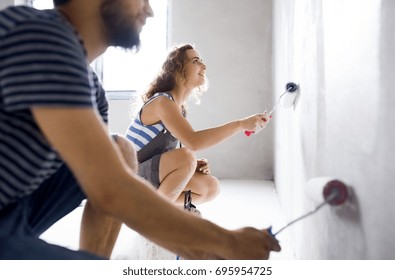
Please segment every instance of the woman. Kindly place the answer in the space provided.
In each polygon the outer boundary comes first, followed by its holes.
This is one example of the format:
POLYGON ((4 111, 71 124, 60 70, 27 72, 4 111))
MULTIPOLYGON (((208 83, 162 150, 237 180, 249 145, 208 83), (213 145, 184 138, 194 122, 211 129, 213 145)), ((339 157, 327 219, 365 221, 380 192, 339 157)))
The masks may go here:
POLYGON ((158 188, 158 192, 181 205, 184 201, 183 192, 190 190, 194 203, 199 204, 213 199, 219 194, 219 182, 215 177, 210 175, 210 168, 206 159, 196 159, 193 152, 213 146, 223 141, 241 131, 265 127, 268 121, 266 114, 258 114, 242 119, 236 120, 220 126, 199 131, 195 131, 186 119, 186 113, 185 104, 188 99, 205 85, 206 66, 202 61, 198 52, 189 43, 175 48, 169 54, 163 65, 162 70, 152 83, 143 96, 144 105, 130 125, 127 131, 127 138, 133 142, 137 150, 139 165, 139 175, 148 180, 158 188), (177 148, 179 141, 184 146, 177 148))

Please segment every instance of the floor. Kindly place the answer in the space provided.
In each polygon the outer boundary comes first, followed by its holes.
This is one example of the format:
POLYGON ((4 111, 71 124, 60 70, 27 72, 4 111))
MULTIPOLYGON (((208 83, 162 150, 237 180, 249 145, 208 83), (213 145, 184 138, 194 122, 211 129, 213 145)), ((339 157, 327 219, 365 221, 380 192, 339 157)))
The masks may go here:
MULTIPOLYGON (((268 181, 221 180, 221 192, 218 198, 211 202, 197 206, 202 213, 203 217, 229 229, 234 229, 246 226, 251 226, 259 228, 266 228, 273 225, 274 230, 281 228, 286 222, 283 220, 282 211, 275 190, 273 182, 268 181)), ((174 259, 177 257, 172 253, 167 251, 146 240, 137 233, 127 227, 123 227, 113 252, 112 259, 174 259)), ((76 250, 78 246, 79 224, 82 212, 82 207, 79 207, 56 224, 41 236, 48 242, 58 244, 76 250)), ((271 260, 295 259, 289 239, 288 232, 284 230, 279 238, 282 251, 278 253, 273 252, 270 257, 271 260)))

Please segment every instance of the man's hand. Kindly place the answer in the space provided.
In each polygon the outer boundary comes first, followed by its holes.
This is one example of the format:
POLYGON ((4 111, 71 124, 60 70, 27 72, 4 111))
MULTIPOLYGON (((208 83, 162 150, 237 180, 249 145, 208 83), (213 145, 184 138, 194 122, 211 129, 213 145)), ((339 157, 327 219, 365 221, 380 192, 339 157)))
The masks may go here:
POLYGON ((203 260, 201 259, 214 260, 224 259, 233 260, 240 260, 244 259, 251 260, 265 260, 269 259, 270 253, 272 251, 279 252, 281 248, 277 240, 266 230, 260 230, 250 227, 246 227, 232 231, 228 231, 227 237, 230 237, 230 245, 225 248, 225 251, 213 251, 208 248, 204 248, 192 250, 188 249, 178 252, 183 258, 188 259, 203 260))

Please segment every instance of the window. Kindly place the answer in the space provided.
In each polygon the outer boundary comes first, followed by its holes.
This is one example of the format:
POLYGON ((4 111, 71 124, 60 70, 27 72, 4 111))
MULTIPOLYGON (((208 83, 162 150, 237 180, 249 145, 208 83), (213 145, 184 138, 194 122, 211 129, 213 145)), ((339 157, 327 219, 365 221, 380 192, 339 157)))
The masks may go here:
MULTIPOLYGON (((128 98, 137 91, 146 88, 159 69, 165 57, 167 50, 167 0, 150 0, 151 6, 155 14, 153 18, 149 18, 140 35, 141 40, 141 44, 139 52, 135 54, 119 48, 111 47, 100 57, 95 60, 92 65, 99 77, 101 78, 103 86, 106 90, 109 98, 128 98)), ((53 4, 52 0, 33 0, 33 6, 39 9, 53 8, 53 4)))
POLYGON ((161 0, 151 0, 150 2, 155 14, 154 18, 149 18, 141 34, 141 49, 136 55, 118 48, 110 47, 103 56, 103 74, 102 78, 104 87, 108 90, 133 90, 145 88, 157 72, 164 59, 166 53, 167 43, 167 1, 161 0))

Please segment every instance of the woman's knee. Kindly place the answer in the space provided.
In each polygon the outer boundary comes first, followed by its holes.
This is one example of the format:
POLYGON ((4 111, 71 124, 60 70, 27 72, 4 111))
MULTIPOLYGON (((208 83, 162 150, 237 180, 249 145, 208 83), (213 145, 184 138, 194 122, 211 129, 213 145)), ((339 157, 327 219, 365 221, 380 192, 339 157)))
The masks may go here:
POLYGON ((176 159, 179 165, 185 168, 186 168, 192 172, 193 172, 196 170, 197 164, 197 160, 193 152, 190 150, 186 148, 180 148, 174 151, 177 153, 176 159))
POLYGON ((211 175, 204 175, 200 173, 196 173, 194 177, 192 179, 187 187, 193 190, 191 191, 198 195, 199 204, 200 203, 206 202, 214 199, 219 195, 220 191, 220 185, 219 180, 215 177, 211 175))
POLYGON ((215 198, 219 195, 220 191, 220 184, 219 180, 215 177, 210 175, 206 175, 208 176, 207 181, 207 187, 206 189, 207 193, 207 197, 210 201, 211 200, 215 198))

